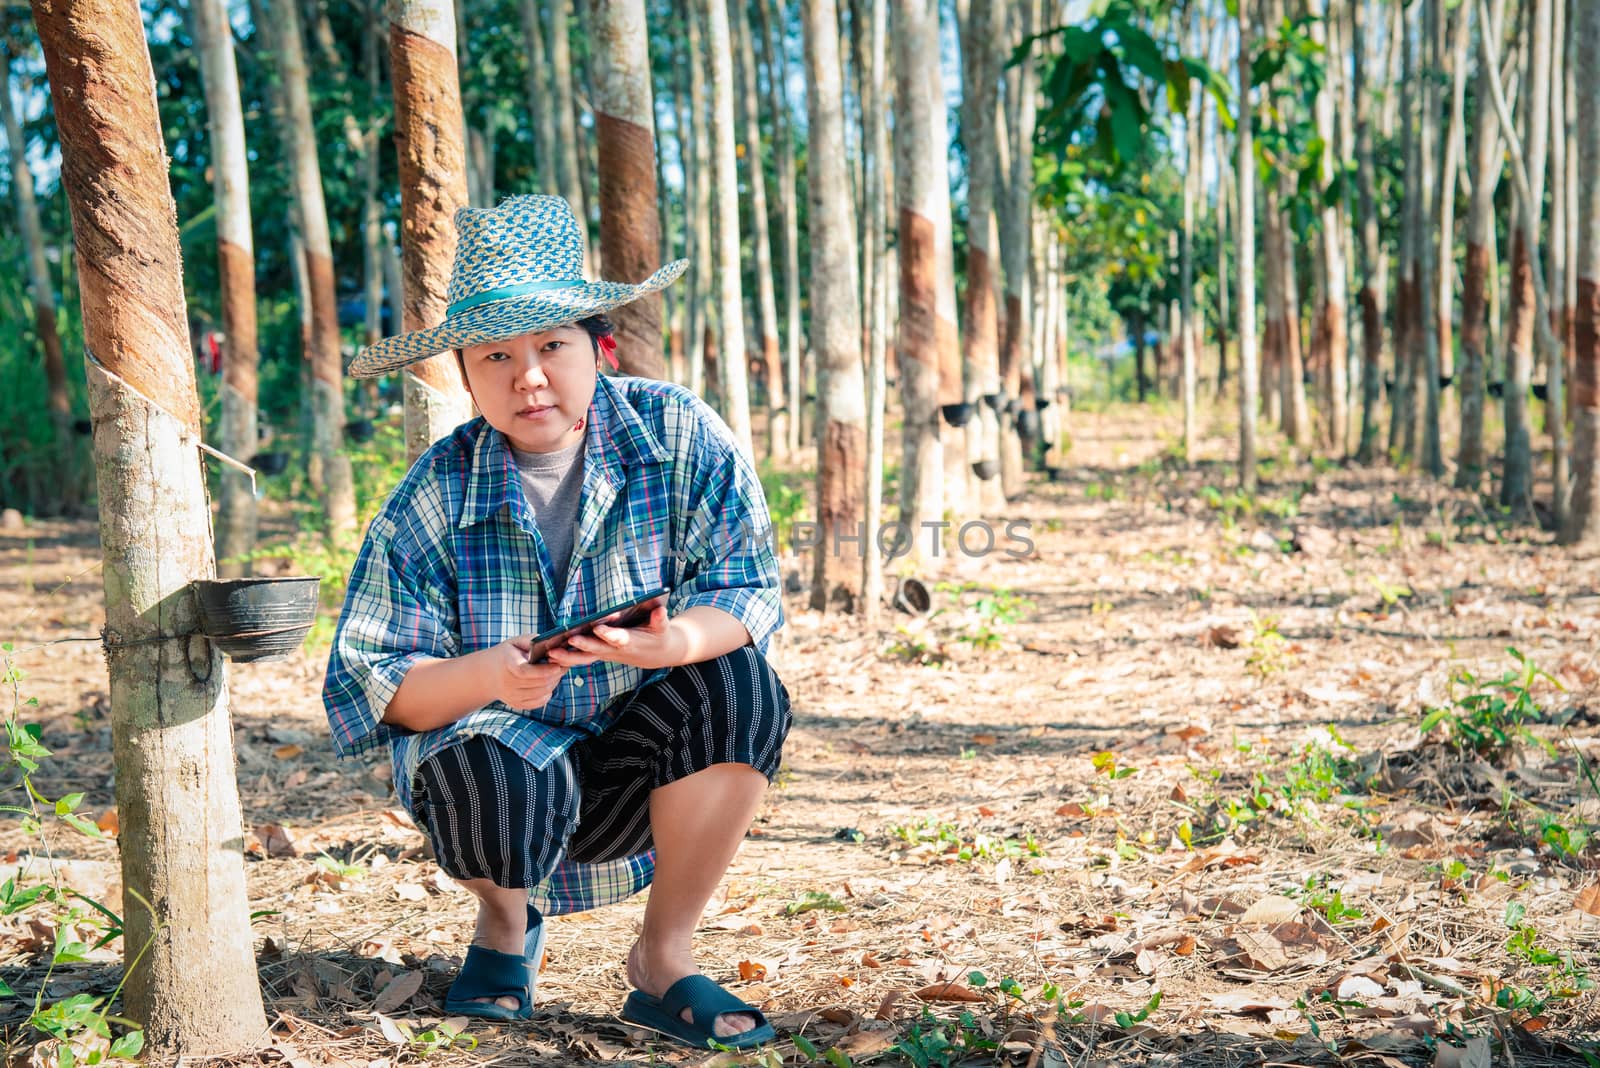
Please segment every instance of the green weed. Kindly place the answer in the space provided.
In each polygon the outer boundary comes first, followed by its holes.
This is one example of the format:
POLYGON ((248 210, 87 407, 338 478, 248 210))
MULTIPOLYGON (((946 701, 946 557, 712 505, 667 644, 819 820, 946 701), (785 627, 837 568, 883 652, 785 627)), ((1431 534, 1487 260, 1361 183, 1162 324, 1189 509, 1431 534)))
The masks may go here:
POLYGON ((1459 751, 1470 751, 1489 760, 1502 760, 1509 756, 1518 741, 1544 745, 1528 728, 1528 724, 1543 721, 1545 714, 1533 692, 1533 687, 1541 678, 1562 691, 1564 686, 1517 649, 1507 648, 1517 665, 1496 678, 1481 678, 1462 668, 1451 678, 1451 703, 1426 710, 1418 728, 1425 735, 1437 729, 1443 733, 1446 743, 1459 751))

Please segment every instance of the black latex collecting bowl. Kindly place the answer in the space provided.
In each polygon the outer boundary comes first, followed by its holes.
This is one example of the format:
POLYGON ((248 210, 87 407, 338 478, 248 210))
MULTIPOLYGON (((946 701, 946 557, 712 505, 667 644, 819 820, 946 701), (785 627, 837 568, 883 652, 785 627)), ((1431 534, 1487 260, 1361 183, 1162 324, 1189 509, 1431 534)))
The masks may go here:
POLYGON ((300 645, 315 620, 320 578, 301 576, 195 581, 202 631, 221 650, 237 662, 282 659, 300 645))

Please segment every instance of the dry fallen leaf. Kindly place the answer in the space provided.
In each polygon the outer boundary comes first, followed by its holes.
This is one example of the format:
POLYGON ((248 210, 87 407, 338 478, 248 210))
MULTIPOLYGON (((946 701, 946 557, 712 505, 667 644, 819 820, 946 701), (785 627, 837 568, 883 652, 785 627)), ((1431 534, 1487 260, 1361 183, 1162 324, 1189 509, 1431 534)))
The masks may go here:
POLYGON ((1258 900, 1247 909, 1239 922, 1243 924, 1273 925, 1298 920, 1302 910, 1301 903, 1280 895, 1266 895, 1258 900))
POLYGON ((373 1003, 373 1010, 378 1013, 391 1013, 409 1001, 421 988, 423 981, 422 971, 409 971, 401 974, 388 983, 379 993, 373 1003))
POLYGON ((980 1002, 985 1000, 982 994, 956 982, 945 982, 931 984, 915 992, 914 997, 925 1002, 950 1002, 957 1003, 980 1002))
POLYGON ((120 827, 119 815, 117 808, 113 807, 104 811, 96 821, 96 826, 105 834, 115 836, 119 833, 120 827))
POLYGON ((421 901, 427 898, 427 890, 419 883, 399 883, 394 888, 395 897, 403 901, 421 901))
POLYGON ((1273 972, 1289 967, 1292 962, 1282 943, 1271 934, 1264 931, 1238 931, 1235 937, 1240 947, 1240 957, 1252 968, 1267 972, 1273 972))
POLYGON ((296 758, 305 751, 301 745, 290 743, 273 748, 273 755, 280 760, 286 760, 296 758))
POLYGON ((379 1012, 376 1016, 376 1021, 383 1036, 392 1043, 400 1045, 409 1045, 410 1039, 409 1029, 402 1023, 393 1019, 379 1012))
POLYGON ((1216 1009, 1237 1014, 1267 1013, 1276 1010, 1283 1010, 1290 1007, 1290 1003, 1281 998, 1264 997, 1246 992, 1215 994, 1210 999, 1211 1006, 1216 1009))
POLYGON ((1492 1060, 1488 1036, 1475 1036, 1467 1040, 1465 1047, 1458 1047, 1443 1043, 1438 1044, 1434 1063, 1435 1068, 1492 1068, 1492 1060))
POLYGON ((1340 981, 1336 989, 1336 997, 1342 1001, 1359 1000, 1382 997, 1385 992, 1384 986, 1365 975, 1348 975, 1340 981))
POLYGON ((881 1000, 875 1013, 875 1018, 879 1020, 890 1020, 894 1018, 893 1010, 897 1001, 908 992, 902 988, 893 988, 885 994, 881 1000))
POLYGON ((255 833, 266 856, 274 858, 299 856, 299 852, 288 831, 282 825, 274 823, 262 823, 255 828, 255 833))
POLYGON ((738 971, 742 981, 752 981, 763 980, 767 978, 767 971, 764 964, 756 961, 748 960, 741 960, 738 965, 738 971))
POLYGON ((1597 880, 1579 892, 1574 900, 1574 907, 1579 910, 1595 916, 1600 916, 1600 880, 1597 880))

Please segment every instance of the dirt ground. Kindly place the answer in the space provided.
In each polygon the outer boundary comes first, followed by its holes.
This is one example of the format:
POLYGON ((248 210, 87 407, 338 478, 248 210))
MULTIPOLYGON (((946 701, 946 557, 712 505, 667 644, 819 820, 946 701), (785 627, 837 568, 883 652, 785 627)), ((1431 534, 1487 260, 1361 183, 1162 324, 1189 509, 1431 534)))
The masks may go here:
MULTIPOLYGON (((932 615, 889 612, 878 629, 808 611, 796 591, 775 660, 796 702, 781 777, 702 924, 703 968, 766 1011, 783 1038, 760 1063, 1292 1065, 1297 1064, 1600 1064, 1600 912, 1600 611, 1600 561, 1577 559, 1477 499, 1394 471, 1273 461, 1253 502, 1233 496, 1229 441, 1213 431, 1191 467, 1167 460, 1173 422, 1128 409, 1074 414, 1072 466, 1036 482, 1003 518, 1027 521, 1033 554, 941 557, 918 573, 934 593, 932 615), (1444 715, 1426 736, 1418 728, 1430 708, 1444 715)), ((285 662, 230 667, 254 926, 272 1036, 262 1064, 703 1062, 707 1055, 659 1044, 619 1022, 624 959, 644 900, 554 921, 534 1021, 510 1027, 475 1022, 451 1045, 440 1006, 472 928, 470 897, 439 874, 418 833, 394 809, 383 762, 336 764, 319 699, 322 660, 306 650, 285 662)), ((53 752, 33 781, 47 798, 84 790, 82 811, 112 827, 109 709, 102 655, 93 639, 103 618, 94 526, 42 522, 0 533, 0 612, 32 720, 53 752)), ((20 996, 0 1000, 0 1027, 12 1058, 43 1061, 51 1048, 27 1022, 57 932, 39 914, 0 915, 0 975, 20 996)), ((121 909, 114 847, 53 824, 48 840, 64 882, 121 909)), ((49 973, 45 1000, 114 988, 119 943, 49 973)), ((0 828, 7 864, 43 876, 15 819, 0 828)))

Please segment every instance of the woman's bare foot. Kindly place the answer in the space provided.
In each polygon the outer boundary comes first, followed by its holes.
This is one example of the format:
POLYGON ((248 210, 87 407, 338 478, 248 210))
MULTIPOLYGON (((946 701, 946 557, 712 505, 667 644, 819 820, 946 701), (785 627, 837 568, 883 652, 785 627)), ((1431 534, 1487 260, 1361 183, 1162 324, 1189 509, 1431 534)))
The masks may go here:
MULTIPOLYGON (((659 999, 677 981, 687 976, 699 973, 687 948, 676 951, 650 949, 641 938, 631 947, 627 961, 627 977, 632 987, 659 999)), ((717 1038, 727 1038, 753 1029, 759 1025, 757 1019, 748 1013, 729 1013, 717 1016, 714 1025, 714 1032, 717 1038)), ((685 1022, 693 1023, 691 1011, 686 1008, 680 1015, 685 1022)))
MULTIPOLYGON (((498 895, 491 899, 480 898, 480 902, 473 944, 500 952, 521 956, 525 951, 525 938, 527 931, 527 908, 525 890, 520 896, 498 895)), ((471 999, 480 1002, 493 1002, 515 1012, 522 1006, 518 998, 504 996, 496 999, 487 997, 471 999)))

